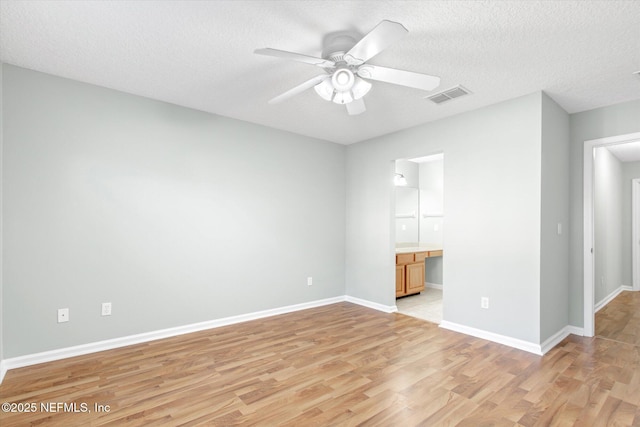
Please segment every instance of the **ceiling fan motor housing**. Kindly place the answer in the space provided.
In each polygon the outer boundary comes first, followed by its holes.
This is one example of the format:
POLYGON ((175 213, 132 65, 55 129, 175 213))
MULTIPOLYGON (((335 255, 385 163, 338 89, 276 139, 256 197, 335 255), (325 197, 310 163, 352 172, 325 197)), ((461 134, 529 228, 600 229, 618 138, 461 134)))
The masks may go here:
POLYGON ((336 62, 344 61, 343 56, 346 52, 350 51, 361 37, 350 32, 343 31, 327 35, 323 41, 322 57, 330 59, 336 62), (335 58, 333 57, 339 53, 339 58, 335 58))

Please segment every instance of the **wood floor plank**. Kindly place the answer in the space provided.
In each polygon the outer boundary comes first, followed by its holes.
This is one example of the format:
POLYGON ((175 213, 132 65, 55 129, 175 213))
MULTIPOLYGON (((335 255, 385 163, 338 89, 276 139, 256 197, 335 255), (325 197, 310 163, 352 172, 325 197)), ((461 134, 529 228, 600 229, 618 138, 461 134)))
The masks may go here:
MULTIPOLYGON (((569 337, 543 357, 442 329, 435 324, 396 313, 386 314, 346 302, 264 319, 9 371, 0 387, 0 402, 37 403, 37 410, 30 413, 0 412, 0 423, 3 427, 31 425, 98 426, 198 425, 227 426, 362 426, 582 426, 611 425, 640 426, 640 346, 617 339, 630 333, 604 338, 569 337), (40 404, 85 404, 92 412, 45 411, 40 404), (109 411, 95 411, 96 405, 109 406, 109 411)), ((629 321, 635 316, 608 314, 609 318, 629 321)), ((611 322, 602 329, 610 330, 611 322)))

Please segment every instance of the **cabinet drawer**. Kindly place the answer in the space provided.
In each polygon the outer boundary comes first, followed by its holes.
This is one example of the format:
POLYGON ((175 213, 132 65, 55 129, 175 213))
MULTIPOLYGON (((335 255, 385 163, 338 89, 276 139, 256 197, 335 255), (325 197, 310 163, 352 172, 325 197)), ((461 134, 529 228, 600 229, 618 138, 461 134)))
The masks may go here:
POLYGON ((428 252, 417 252, 415 253, 414 254, 414 260, 415 262, 419 262, 424 261, 425 258, 428 257, 428 252))
POLYGON ((428 255, 428 257, 436 257, 443 256, 443 251, 441 250, 438 250, 434 251, 430 251, 428 255))
POLYGON ((396 257, 396 263, 397 265, 401 265, 411 263, 415 262, 414 261, 414 254, 412 253, 407 253, 405 254, 397 254, 396 257))

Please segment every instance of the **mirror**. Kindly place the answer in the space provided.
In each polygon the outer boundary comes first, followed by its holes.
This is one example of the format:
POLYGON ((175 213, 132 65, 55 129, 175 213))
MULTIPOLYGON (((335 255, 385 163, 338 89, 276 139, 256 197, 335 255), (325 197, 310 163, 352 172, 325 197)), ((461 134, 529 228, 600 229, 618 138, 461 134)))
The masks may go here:
POLYGON ((407 181, 407 186, 395 186, 396 244, 413 246, 426 245, 442 245, 443 237, 443 203, 444 157, 442 153, 428 156, 406 160, 396 160, 395 165, 395 172, 403 175, 407 181))
POLYGON ((396 187, 396 200, 395 204, 396 210, 396 243, 419 242, 419 191, 417 188, 403 187, 396 187))

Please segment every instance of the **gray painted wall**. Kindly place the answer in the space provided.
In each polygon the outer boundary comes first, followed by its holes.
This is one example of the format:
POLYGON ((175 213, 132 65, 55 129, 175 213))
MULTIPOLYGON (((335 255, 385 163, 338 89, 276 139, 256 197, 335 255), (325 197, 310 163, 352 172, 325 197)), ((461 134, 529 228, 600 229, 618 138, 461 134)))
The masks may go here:
POLYGON ((445 221, 443 272, 446 282, 444 289, 444 320, 531 342, 540 342, 540 297, 541 93, 529 95, 364 142, 347 146, 347 203, 346 272, 347 294, 389 306, 394 305, 393 222, 393 188, 392 179, 395 159, 416 157, 443 152, 445 156, 444 185, 446 196, 444 201, 445 221), (490 298, 490 310, 479 308, 482 295, 490 298))
POLYGON ((569 324, 569 286, 569 171, 567 166, 569 162, 569 115, 544 93, 542 99, 542 169, 541 184, 542 188, 541 211, 541 253, 540 310, 541 314, 540 341, 543 342, 569 324), (558 223, 561 228, 561 234, 558 234, 558 223))
MULTIPOLYGON (((545 275, 555 267, 548 268, 541 251, 550 246, 563 252, 548 233, 562 213, 547 209, 562 190, 550 193, 541 172, 563 176, 545 155, 549 142, 562 133, 563 114, 538 93, 347 147, 307 138, 5 65, 2 69, 3 130, 2 189, 3 240, 0 317, 0 356, 4 358, 344 294, 350 295, 393 306, 393 160, 446 152, 447 158, 445 210, 453 212, 446 222, 444 269, 449 289, 445 290, 445 320, 533 342, 543 341, 564 317, 561 308, 548 318, 547 304, 564 290, 551 286, 545 275), (55 310, 60 307, 71 308, 71 323, 55 324, 55 310), (104 300, 113 302, 113 317, 99 317, 99 307, 104 300), (491 297, 491 310, 479 309, 479 296, 491 297), (308 275, 314 276, 314 287, 305 286, 308 275)), ((570 115, 570 259, 569 324, 582 327, 582 165, 584 140, 640 131, 640 100, 570 115)))
POLYGON ((632 259, 632 180, 636 178, 640 178, 640 162, 627 162, 622 164, 622 173, 623 177, 622 188, 622 255, 622 284, 628 286, 632 286, 633 284, 632 270, 633 272, 632 259))
POLYGON ((4 358, 8 358, 59 348, 310 301, 344 295, 345 189, 345 147, 11 66, 5 64, 3 80, 4 113, 3 205, 4 227, 4 323, 4 358), (69 323, 56 324, 56 310, 67 306, 71 310, 69 323), (113 316, 100 317, 101 302, 113 303, 113 316), (307 287, 306 276, 314 277, 313 286, 307 287))
POLYGON ((622 227, 623 185, 622 164, 605 146, 595 149, 594 164, 594 276, 595 280, 594 293, 594 301, 596 305, 602 301, 622 285, 622 248, 623 244, 622 227))
POLYGON ((583 258, 583 182, 584 141, 625 134, 640 132, 640 100, 637 100, 570 115, 571 155, 570 166, 571 178, 570 182, 571 212, 570 223, 571 227, 570 240, 570 313, 569 324, 580 327, 584 326, 584 293, 583 258))

